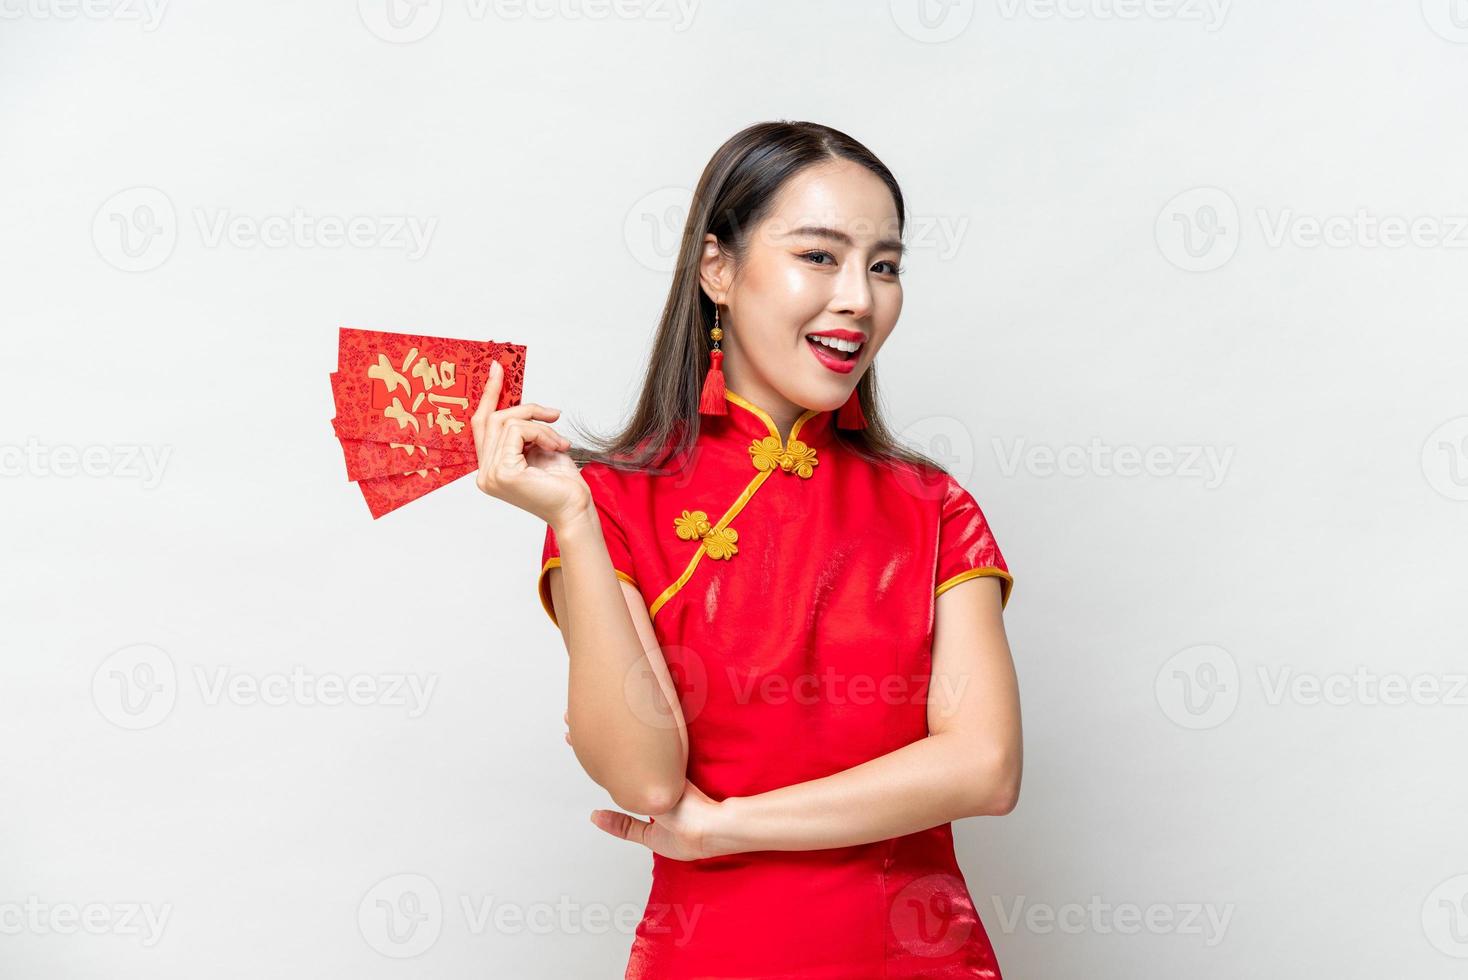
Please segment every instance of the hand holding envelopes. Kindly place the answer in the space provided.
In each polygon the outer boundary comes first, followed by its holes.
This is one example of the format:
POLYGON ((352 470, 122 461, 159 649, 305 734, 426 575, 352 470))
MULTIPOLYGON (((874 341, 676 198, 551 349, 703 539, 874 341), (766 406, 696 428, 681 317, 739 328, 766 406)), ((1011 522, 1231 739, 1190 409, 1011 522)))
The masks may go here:
POLYGON ((340 328, 338 370, 329 375, 337 414, 331 425, 343 449, 348 479, 358 484, 374 519, 478 469, 470 418, 488 380, 490 363, 498 361, 505 370, 497 410, 520 404, 526 356, 525 346, 502 342, 465 340, 340 328))

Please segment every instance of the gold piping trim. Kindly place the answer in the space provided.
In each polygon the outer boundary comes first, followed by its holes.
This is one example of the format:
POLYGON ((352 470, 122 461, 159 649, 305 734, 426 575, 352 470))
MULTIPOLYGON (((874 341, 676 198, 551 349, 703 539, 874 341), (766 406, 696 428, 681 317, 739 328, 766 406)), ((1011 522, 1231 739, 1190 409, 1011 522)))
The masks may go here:
MULTIPOLYGON (((537 586, 542 606, 553 623, 559 628, 549 593, 547 574, 553 568, 562 567, 562 558, 558 556, 547 559, 540 572, 537 582, 537 586)), ((619 579, 637 588, 637 582, 631 575, 620 569, 614 568, 614 572, 619 579)))
MULTIPOLYGON (((779 438, 779 431, 771 416, 756 405, 730 390, 726 389, 725 394, 726 399, 744 408, 759 417, 766 425, 770 434, 779 438)), ((806 415, 796 422, 797 426, 804 422, 806 415)), ((793 425, 792 430, 792 438, 796 430, 793 425)), ((816 414, 812 412, 807 415, 816 414)))
MULTIPOLYGON (((655 600, 649 610, 650 618, 655 617, 657 613, 689 580, 706 550, 706 543, 701 541, 681 575, 655 600)), ((750 500, 760 485, 778 469, 759 471, 714 526, 710 532, 722 530, 750 500)), ((780 439, 778 428, 771 417, 757 406, 726 388, 725 395, 727 399, 757 415, 765 424, 775 438, 780 439)), ((781 451, 791 441, 795 440, 805 422, 819 413, 815 410, 807 410, 792 425, 789 439, 782 442, 781 451)))
POLYGON ((1001 608, 1006 607, 1013 585, 1013 579, 1011 574, 994 566, 984 566, 963 571, 952 576, 937 586, 934 594, 935 598, 954 586, 971 579, 982 577, 997 577, 1001 579, 1001 608))

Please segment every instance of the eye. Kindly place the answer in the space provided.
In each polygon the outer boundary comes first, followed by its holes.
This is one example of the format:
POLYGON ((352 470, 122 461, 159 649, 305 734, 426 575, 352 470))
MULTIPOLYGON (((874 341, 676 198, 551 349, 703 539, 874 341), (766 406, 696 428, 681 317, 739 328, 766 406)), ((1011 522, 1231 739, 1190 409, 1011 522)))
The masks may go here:
MULTIPOLYGON (((829 252, 822 250, 816 250, 800 254, 802 258, 810 259, 816 256, 821 256, 832 259, 833 264, 834 262, 834 257, 829 252)), ((820 265, 824 263, 816 263, 820 265)))
POLYGON ((906 270, 904 268, 898 267, 895 263, 889 260, 884 260, 876 264, 879 266, 884 266, 888 267, 887 272, 892 275, 899 275, 906 270))

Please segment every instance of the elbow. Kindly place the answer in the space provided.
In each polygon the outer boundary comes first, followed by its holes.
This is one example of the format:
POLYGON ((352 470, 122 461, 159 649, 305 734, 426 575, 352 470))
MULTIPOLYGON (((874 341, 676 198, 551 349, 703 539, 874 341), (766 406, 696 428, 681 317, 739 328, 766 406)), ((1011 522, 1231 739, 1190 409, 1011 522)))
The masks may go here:
POLYGON ((1021 786, 1022 764, 1018 751, 1007 750, 993 753, 984 758, 968 782, 974 792, 969 805, 970 816, 997 816, 1009 814, 1017 805, 1021 786))
POLYGON ((665 813, 673 808, 682 797, 683 785, 675 787, 670 784, 655 782, 642 782, 628 787, 620 787, 611 793, 613 800, 618 807, 628 812, 649 815, 665 813))

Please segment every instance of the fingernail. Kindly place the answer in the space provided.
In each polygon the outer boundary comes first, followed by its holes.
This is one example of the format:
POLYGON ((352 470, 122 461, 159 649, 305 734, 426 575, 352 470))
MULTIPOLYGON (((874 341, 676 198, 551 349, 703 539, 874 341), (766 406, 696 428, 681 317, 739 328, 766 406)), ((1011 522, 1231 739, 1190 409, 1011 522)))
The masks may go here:
POLYGON ((492 374, 497 377, 502 369, 500 362, 496 360, 492 362, 491 369, 492 374))

